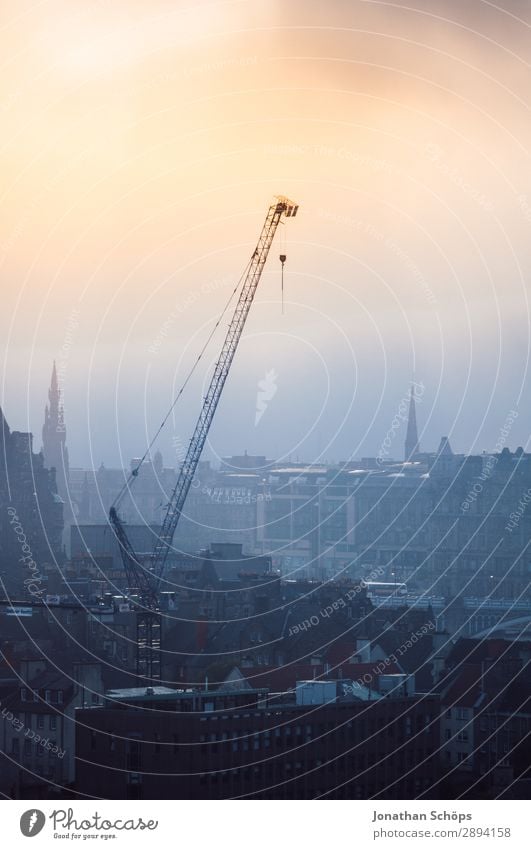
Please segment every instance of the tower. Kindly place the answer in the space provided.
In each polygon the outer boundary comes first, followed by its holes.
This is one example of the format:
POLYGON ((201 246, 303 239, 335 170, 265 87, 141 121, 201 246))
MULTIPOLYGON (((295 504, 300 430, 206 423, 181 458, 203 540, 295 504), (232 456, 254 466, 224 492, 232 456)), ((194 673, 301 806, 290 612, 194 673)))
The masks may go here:
POLYGON ((64 412, 61 394, 58 383, 56 365, 54 360, 50 388, 48 394, 49 403, 45 408, 45 418, 42 433, 44 464, 48 469, 55 468, 58 493, 64 501, 65 505, 69 504, 68 484, 69 480, 69 465, 68 450, 66 446, 66 428, 64 422, 64 412))
POLYGON ((411 385, 410 395, 409 410, 407 428, 405 443, 405 454, 404 458, 406 462, 414 458, 415 455, 419 453, 420 449, 418 438, 416 415, 416 411, 414 387, 411 385))

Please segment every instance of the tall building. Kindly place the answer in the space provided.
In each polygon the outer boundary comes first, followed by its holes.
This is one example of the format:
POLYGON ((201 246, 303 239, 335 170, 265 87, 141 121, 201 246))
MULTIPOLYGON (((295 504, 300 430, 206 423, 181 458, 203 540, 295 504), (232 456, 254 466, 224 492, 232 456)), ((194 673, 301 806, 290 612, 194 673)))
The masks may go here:
POLYGON ((409 411, 405 444, 405 454, 404 458, 407 462, 420 452, 417 428, 416 415, 416 409, 414 389, 412 385, 410 392, 410 396, 409 411))
POLYGON ((57 489, 66 506, 70 504, 69 491, 69 463, 68 450, 66 446, 66 429, 64 421, 64 411, 61 394, 58 383, 55 360, 52 371, 51 384, 48 394, 49 403, 45 408, 45 417, 42 434, 44 462, 47 469, 55 468, 56 474, 57 489))
POLYGON ((31 433, 11 431, 0 409, 0 593, 11 595, 18 598, 29 593, 39 597, 46 589, 45 569, 62 560, 63 503, 58 495, 54 471, 45 468, 42 453, 33 453, 33 438, 31 433))

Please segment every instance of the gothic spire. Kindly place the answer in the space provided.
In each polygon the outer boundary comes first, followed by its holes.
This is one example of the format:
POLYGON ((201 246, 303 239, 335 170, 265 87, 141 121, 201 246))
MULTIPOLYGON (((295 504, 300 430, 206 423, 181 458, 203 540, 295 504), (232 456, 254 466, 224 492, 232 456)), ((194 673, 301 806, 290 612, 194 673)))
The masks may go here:
POLYGON ((414 388, 412 384, 410 394, 409 410, 407 428, 405 443, 405 461, 411 460, 415 455, 419 453, 420 449, 418 437, 416 417, 416 410, 414 388))
POLYGON ((58 382, 57 378, 56 363, 54 359, 53 365, 51 381, 50 394, 53 392, 54 396, 59 394, 58 382))
POLYGON ((66 499, 68 486, 69 468, 68 450, 66 446, 66 430, 64 422, 64 414, 62 402, 62 395, 59 385, 55 360, 53 366, 50 387, 48 393, 48 403, 45 408, 44 425, 42 430, 43 452, 45 465, 48 469, 55 468, 58 490, 62 498, 66 499))

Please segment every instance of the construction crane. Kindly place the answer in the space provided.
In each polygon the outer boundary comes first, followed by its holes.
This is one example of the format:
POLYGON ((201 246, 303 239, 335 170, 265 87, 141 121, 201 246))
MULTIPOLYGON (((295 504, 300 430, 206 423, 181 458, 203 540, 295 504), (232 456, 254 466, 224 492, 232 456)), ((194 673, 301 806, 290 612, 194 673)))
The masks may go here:
POLYGON ((228 375, 278 226, 283 217, 288 218, 296 216, 298 205, 284 196, 278 196, 269 208, 257 245, 251 257, 243 282, 241 291, 193 433, 173 491, 169 500, 160 532, 156 540, 150 570, 140 563, 129 540, 123 524, 114 505, 110 510, 109 519, 119 544, 130 593, 138 594, 137 621, 137 675, 148 680, 160 679, 161 629, 158 598, 158 592, 176 529, 228 375))

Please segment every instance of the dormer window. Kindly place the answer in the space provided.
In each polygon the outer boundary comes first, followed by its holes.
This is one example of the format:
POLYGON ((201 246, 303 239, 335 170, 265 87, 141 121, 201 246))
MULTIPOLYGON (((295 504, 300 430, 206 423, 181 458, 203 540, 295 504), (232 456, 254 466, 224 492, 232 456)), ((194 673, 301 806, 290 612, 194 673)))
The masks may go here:
POLYGON ((21 701, 25 702, 27 699, 27 689, 25 688, 21 688, 20 691, 20 697, 21 701))
POLYGON ((45 699, 46 703, 50 703, 51 701, 51 690, 47 689, 46 691, 45 689, 45 699))

